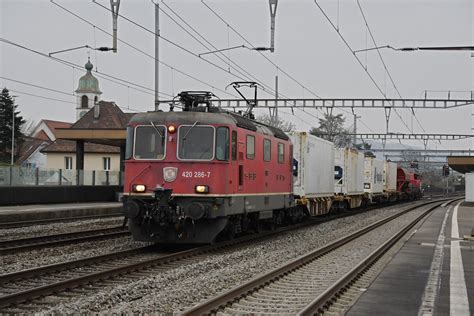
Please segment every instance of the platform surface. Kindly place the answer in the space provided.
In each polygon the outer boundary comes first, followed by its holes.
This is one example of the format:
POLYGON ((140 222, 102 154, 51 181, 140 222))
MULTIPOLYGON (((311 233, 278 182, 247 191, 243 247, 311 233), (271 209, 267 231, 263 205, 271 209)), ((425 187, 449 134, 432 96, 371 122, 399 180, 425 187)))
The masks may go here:
POLYGON ((56 204, 27 205, 15 206, 0 206, 0 223, 4 223, 24 221, 30 221, 48 219, 60 218, 77 217, 99 215, 103 215, 120 214, 122 211, 122 203, 118 202, 93 202, 89 203, 78 203, 56 204))
POLYGON ((447 206, 436 209, 418 228, 380 274, 349 311, 346 315, 474 315, 474 240, 463 240, 464 236, 469 237, 474 227, 474 203, 468 203, 460 201, 447 206))

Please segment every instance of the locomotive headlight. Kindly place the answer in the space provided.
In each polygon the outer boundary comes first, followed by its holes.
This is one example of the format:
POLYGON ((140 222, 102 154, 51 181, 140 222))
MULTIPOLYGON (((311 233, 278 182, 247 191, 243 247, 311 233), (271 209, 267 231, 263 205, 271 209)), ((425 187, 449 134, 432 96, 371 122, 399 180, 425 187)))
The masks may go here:
POLYGON ((205 185, 197 185, 195 188, 195 192, 198 193, 209 193, 209 186, 205 185))
POLYGON ((171 134, 175 133, 176 129, 177 128, 173 125, 169 125, 168 128, 168 132, 171 134))
POLYGON ((134 184, 132 188, 134 192, 136 192, 141 193, 146 191, 146 186, 142 184, 134 184))

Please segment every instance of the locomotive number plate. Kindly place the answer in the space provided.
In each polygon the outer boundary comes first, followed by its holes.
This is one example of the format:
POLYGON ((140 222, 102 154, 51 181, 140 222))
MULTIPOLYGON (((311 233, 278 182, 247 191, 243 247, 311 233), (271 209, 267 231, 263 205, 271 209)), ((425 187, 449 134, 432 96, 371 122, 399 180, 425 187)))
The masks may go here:
POLYGON ((182 173, 182 177, 187 178, 210 178, 211 174, 211 172, 209 171, 183 171, 182 173))

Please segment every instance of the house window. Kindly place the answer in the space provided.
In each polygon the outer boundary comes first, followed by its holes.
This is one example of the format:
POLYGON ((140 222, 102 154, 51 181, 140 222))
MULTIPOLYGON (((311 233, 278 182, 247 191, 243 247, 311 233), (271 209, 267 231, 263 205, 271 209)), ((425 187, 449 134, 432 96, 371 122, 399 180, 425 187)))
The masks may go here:
POLYGON ((65 169, 70 170, 74 168, 72 168, 73 162, 73 160, 71 156, 67 156, 63 158, 65 158, 65 169))
POLYGON ((88 108, 88 97, 85 95, 84 94, 81 98, 81 108, 88 108))
POLYGON ((271 159, 271 141, 268 139, 264 139, 263 143, 264 161, 270 161, 271 159))
POLYGON ((247 159, 255 159, 255 137, 251 135, 247 135, 247 142, 246 151, 247 159))
POLYGON ((278 163, 284 163, 284 144, 282 143, 278 143, 278 163))
POLYGON ((111 162, 111 158, 109 157, 103 157, 103 170, 108 171, 110 170, 111 162))

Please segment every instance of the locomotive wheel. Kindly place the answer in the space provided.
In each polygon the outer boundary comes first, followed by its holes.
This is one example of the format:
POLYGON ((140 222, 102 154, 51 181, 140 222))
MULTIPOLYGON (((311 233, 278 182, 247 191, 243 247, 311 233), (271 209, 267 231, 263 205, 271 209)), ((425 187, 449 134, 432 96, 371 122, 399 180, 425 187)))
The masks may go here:
POLYGON ((234 239, 235 235, 235 229, 233 224, 230 220, 226 227, 225 231, 225 235, 227 240, 231 240, 234 239))

